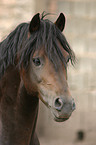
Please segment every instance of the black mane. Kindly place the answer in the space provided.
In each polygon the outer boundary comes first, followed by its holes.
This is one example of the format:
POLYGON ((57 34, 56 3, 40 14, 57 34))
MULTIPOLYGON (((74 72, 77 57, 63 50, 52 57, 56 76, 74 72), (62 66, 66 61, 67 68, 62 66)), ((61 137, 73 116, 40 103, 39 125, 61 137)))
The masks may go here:
POLYGON ((4 73, 9 65, 11 64, 15 66, 18 65, 20 69, 22 63, 26 70, 28 66, 30 61, 30 56, 32 56, 35 51, 35 50, 40 49, 40 46, 44 45, 45 49, 46 52, 49 58, 54 64, 56 67, 57 63, 56 62, 60 63, 59 62, 60 58, 61 60, 64 64, 66 66, 65 58, 64 58, 58 45, 57 39, 58 39, 64 49, 69 53, 70 59, 73 65, 74 59, 75 61, 75 56, 68 43, 65 37, 61 32, 55 25, 55 24, 48 20, 41 19, 40 25, 40 29, 37 31, 32 33, 29 39, 28 36, 29 24, 27 23, 23 23, 18 26, 17 27, 16 29, 7 36, 7 38, 0 43, 0 79, 4 73), (19 56, 19 60, 18 64, 15 64, 15 61, 18 54, 19 56))

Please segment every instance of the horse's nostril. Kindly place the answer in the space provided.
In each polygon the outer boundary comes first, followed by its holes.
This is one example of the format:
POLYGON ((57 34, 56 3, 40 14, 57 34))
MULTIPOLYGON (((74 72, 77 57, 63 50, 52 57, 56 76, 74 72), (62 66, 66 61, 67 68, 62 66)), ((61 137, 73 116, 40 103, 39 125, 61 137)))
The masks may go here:
POLYGON ((74 111, 76 108, 75 102, 73 101, 72 107, 72 111, 74 111))
POLYGON ((54 107, 56 110, 61 111, 61 110, 63 106, 63 102, 61 98, 55 98, 54 103, 54 107))

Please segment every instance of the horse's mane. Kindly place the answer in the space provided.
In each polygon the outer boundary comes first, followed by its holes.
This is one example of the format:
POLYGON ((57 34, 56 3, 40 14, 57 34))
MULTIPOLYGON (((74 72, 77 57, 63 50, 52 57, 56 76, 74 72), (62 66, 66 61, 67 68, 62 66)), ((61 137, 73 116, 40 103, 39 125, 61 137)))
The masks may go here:
POLYGON ((36 50, 40 49, 40 46, 44 45, 45 50, 49 58, 54 64, 56 67, 60 59, 61 59, 65 66, 66 64, 65 59, 61 52, 61 51, 58 45, 57 38, 63 47, 69 54, 71 62, 73 63, 75 59, 75 56, 68 43, 65 37, 61 32, 55 25, 55 24, 48 20, 44 20, 42 16, 41 20, 40 27, 38 31, 32 33, 29 39, 28 36, 28 32, 29 24, 27 23, 23 23, 18 26, 17 27, 16 29, 7 36, 7 38, 0 43, 0 78, 1 78, 8 66, 11 64, 15 66, 16 64, 15 65, 16 56, 19 55, 19 59, 18 63, 19 69, 23 63, 23 65, 26 69, 27 68, 30 61, 30 56, 32 56, 35 51, 36 50))
POLYGON ((25 33, 26 33, 28 26, 28 24, 27 23, 23 23, 18 26, 17 27, 17 28, 8 35, 7 38, 0 43, 0 78, 1 78, 5 71, 7 67, 11 64, 15 65, 13 64, 15 64, 16 53, 19 51, 20 47, 21 44, 23 39, 21 38, 23 38, 25 33))

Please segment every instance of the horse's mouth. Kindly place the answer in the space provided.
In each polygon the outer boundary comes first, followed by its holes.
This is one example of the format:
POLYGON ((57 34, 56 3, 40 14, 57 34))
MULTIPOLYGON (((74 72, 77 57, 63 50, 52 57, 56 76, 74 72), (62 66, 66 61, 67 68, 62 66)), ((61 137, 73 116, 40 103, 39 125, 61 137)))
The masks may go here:
POLYGON ((54 114, 54 120, 57 122, 63 122, 69 119, 69 117, 60 118, 58 117, 54 114))

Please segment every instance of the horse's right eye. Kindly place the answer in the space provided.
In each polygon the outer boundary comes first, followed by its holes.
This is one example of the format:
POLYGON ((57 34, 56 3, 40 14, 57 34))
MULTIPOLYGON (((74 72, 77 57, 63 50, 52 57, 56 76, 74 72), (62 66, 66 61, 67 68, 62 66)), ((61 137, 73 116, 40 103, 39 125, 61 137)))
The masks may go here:
POLYGON ((40 66, 41 64, 40 59, 38 58, 33 58, 33 62, 35 65, 36 66, 40 66))

